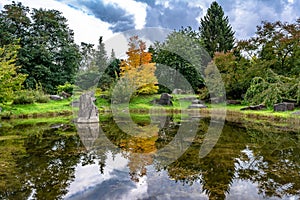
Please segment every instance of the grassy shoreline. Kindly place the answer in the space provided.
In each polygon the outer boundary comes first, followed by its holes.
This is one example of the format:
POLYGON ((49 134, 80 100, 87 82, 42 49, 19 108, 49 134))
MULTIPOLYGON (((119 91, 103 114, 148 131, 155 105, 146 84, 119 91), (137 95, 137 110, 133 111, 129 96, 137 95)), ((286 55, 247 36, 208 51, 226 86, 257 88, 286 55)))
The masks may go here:
MULTIPOLYGON (((300 127, 300 115, 293 115, 292 113, 300 109, 298 107, 295 111, 279 112, 275 112, 271 110, 267 110, 255 111, 251 110, 241 111, 241 108, 246 107, 242 105, 208 104, 208 108, 200 109, 187 109, 191 102, 180 100, 187 95, 176 95, 173 100, 173 106, 165 106, 153 105, 149 102, 155 98, 159 98, 159 95, 151 95, 147 96, 143 96, 133 97, 128 104, 119 104, 116 109, 122 112, 129 109, 130 113, 143 114, 147 115, 149 112, 161 114, 170 114, 193 113, 198 113, 204 117, 210 117, 211 113, 218 115, 218 111, 222 116, 226 111, 226 120, 231 122, 242 123, 252 122, 259 123, 263 123, 261 122, 272 124, 278 126, 295 126, 300 127)), ((59 101, 50 101, 47 103, 37 103, 26 105, 14 105, 9 110, 5 110, 0 113, 0 117, 3 119, 14 119, 31 118, 48 117, 69 116, 73 114, 73 109, 70 105, 72 99, 66 99, 59 101)), ((102 114, 111 112, 110 105, 110 100, 106 99, 97 98, 96 105, 99 109, 100 113, 102 114)))
POLYGON ((28 118, 49 117, 64 116, 73 114, 72 113, 72 108, 70 105, 71 100, 65 99, 66 100, 56 101, 51 100, 47 103, 37 103, 22 105, 13 105, 4 107, 1 113, 0 114, 0 119, 9 119, 28 118))

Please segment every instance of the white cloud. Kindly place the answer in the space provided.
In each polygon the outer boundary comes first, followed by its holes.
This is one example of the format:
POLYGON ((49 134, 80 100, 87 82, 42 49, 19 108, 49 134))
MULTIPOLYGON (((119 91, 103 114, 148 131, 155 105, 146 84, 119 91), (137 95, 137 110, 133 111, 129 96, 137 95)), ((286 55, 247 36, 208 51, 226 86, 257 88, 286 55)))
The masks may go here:
POLYGON ((245 39, 249 37, 249 32, 253 32, 253 27, 255 30, 255 25, 256 27, 258 20, 259 22, 259 16, 255 13, 253 13, 246 8, 251 5, 244 4, 236 5, 236 7, 232 9, 229 13, 230 22, 232 26, 233 30, 237 31, 236 32, 236 37, 240 39, 245 39))
MULTIPOLYGON (((281 17, 282 21, 295 21, 297 16, 295 15, 296 11, 294 10, 296 5, 294 5, 294 0, 288 0, 288 4, 285 7, 282 13, 281 14, 280 19, 281 17)), ((299 16, 300 12, 299 14, 298 12, 298 18, 299 16)))
MULTIPOLYGON (((82 3, 87 1, 67 0, 43 0, 18 0, 31 8, 40 8, 55 9, 61 11, 68 20, 69 27, 75 32, 75 40, 77 43, 84 42, 97 44, 100 36, 104 36, 104 40, 108 40, 115 36, 112 31, 126 30, 129 28, 142 29, 146 26, 170 28, 171 29, 188 26, 192 26, 196 29, 200 20, 206 13, 207 9, 213 0, 196 0, 192 1, 184 0, 156 0, 153 5, 145 0, 139 0, 140 2, 133 0, 99 0, 103 3, 113 5, 125 11, 128 16, 133 16, 132 20, 118 21, 118 14, 114 19, 113 24, 111 21, 105 22, 92 14, 93 12, 82 3), (173 7, 185 5, 182 3, 187 3, 188 7, 184 8, 187 12, 181 11, 177 9, 172 9, 173 7), (159 8, 155 9, 155 5, 160 5, 167 8, 165 13, 156 13, 165 11, 159 8), (69 6, 67 5, 73 5, 76 9, 69 6), (112 29, 115 25, 116 27, 112 29)), ((249 0, 218 0, 218 2, 224 9, 225 15, 229 17, 229 21, 236 34, 236 39, 246 39, 254 35, 257 25, 260 25, 262 20, 273 21, 281 20, 293 23, 299 16, 299 0, 285 0, 270 2, 271 1, 249 0)), ((11 4, 11 0, 1 0, 0 4, 0 8, 5 4, 11 4)))
MULTIPOLYGON (((102 21, 98 19, 79 10, 74 9, 63 3, 52 0, 19 0, 24 6, 28 6, 30 8, 35 8, 54 9, 59 11, 63 13, 62 15, 68 20, 69 28, 73 30, 75 34, 75 42, 79 44, 82 42, 97 44, 100 36, 103 36, 106 40, 114 35, 109 28, 110 24, 102 21)), ((11 4, 11 0, 2 0, 4 5, 11 4)))
POLYGON ((135 20, 135 27, 136 29, 140 29, 144 27, 146 23, 146 14, 147 16, 146 10, 147 6, 145 3, 137 2, 133 0, 125 0, 127 1, 121 0, 103 0, 104 3, 107 4, 109 3, 114 4, 123 9, 127 11, 128 13, 133 15, 135 20))
POLYGON ((105 181, 113 178, 117 175, 113 174, 113 170, 125 171, 128 164, 128 160, 127 160, 120 154, 115 155, 113 156, 110 151, 109 153, 108 151, 107 156, 106 165, 103 171, 105 173, 101 174, 100 173, 99 168, 100 170, 99 161, 94 159, 95 163, 94 164, 84 165, 83 167, 82 162, 77 165, 75 169, 75 178, 68 188, 68 192, 64 198, 68 198, 78 193, 83 193, 100 184, 105 181))

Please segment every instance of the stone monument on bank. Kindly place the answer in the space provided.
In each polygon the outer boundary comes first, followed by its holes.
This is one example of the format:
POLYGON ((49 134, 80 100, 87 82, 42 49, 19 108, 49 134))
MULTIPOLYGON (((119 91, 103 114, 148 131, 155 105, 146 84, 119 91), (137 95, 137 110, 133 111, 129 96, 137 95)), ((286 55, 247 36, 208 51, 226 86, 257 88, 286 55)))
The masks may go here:
POLYGON ((78 117, 76 121, 78 123, 98 123, 99 121, 98 110, 94 103, 95 99, 94 94, 93 92, 88 92, 81 95, 79 101, 79 106, 78 117))

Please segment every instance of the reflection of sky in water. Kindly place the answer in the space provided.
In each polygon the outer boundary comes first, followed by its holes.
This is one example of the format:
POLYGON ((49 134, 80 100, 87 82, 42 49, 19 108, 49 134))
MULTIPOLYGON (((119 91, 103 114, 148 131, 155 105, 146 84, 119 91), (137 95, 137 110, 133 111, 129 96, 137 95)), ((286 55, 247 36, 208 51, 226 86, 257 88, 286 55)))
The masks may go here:
POLYGON ((83 166, 80 164, 76 167, 75 180, 70 185, 68 189, 68 193, 64 198, 73 200, 82 199, 125 199, 123 200, 132 199, 147 199, 151 198, 160 199, 207 199, 207 196, 201 192, 201 187, 198 181, 191 186, 189 185, 184 185, 180 182, 177 182, 170 180, 166 171, 156 172, 152 165, 147 167, 147 175, 140 178, 138 183, 131 181, 127 165, 128 161, 119 154, 115 155, 114 160, 110 153, 107 155, 106 166, 104 170, 104 174, 100 174, 100 168, 96 159, 94 164, 83 166))
POLYGON ((226 195, 226 199, 245 199, 247 197, 246 199, 248 200, 266 199, 271 200, 287 199, 288 200, 298 200, 299 198, 300 197, 293 196, 289 197, 285 196, 281 198, 273 197, 263 198, 262 195, 260 195, 259 196, 257 187, 258 187, 257 183, 253 183, 247 180, 245 180, 235 179, 232 184, 230 189, 230 193, 226 195))
MULTIPOLYGON (((114 155, 114 158, 110 152, 107 155, 106 165, 103 174, 100 173, 100 167, 97 159, 93 164, 82 166, 82 162, 76 167, 75 180, 70 185, 68 189, 68 194, 64 197, 67 199, 77 200, 82 199, 116 199, 120 200, 135 199, 188 199, 208 199, 208 197, 202 190, 202 186, 199 180, 190 185, 177 181, 171 180, 168 175, 167 171, 163 170, 157 172, 153 165, 147 165, 147 174, 139 179, 139 182, 133 182, 130 178, 128 166, 127 167, 129 161, 120 154, 114 155)), ((254 183, 248 180, 243 180, 239 179, 238 174, 235 174, 235 178, 232 183, 229 194, 226 194, 226 199, 245 199, 249 200, 260 199, 264 199, 263 194, 259 194, 257 183, 254 183)), ((236 159, 236 170, 244 168, 258 169, 253 157, 253 152, 247 148, 241 151, 246 154, 249 159, 248 161, 243 161, 239 159, 236 159), (250 162, 253 165, 250 167, 250 162)), ((290 197, 284 196, 282 199, 296 200, 298 197, 290 197)), ((280 199, 276 197, 270 197, 266 199, 273 200, 280 199)))
MULTIPOLYGON (((230 188, 230 192, 226 196, 227 199, 243 199, 246 197, 250 200, 263 199, 262 194, 259 194, 258 186, 258 182, 252 182, 248 180, 243 180, 239 179, 237 171, 235 174, 236 179, 234 179, 232 184, 230 188)), ((254 171, 258 171, 260 176, 265 174, 265 172, 261 170, 260 169, 259 165, 262 164, 267 167, 268 163, 263 161, 263 157, 255 157, 253 151, 247 146, 244 150, 240 151, 248 158, 245 160, 241 160, 240 158, 236 158, 235 169, 236 171, 240 170, 245 170, 250 169, 254 171)), ((266 199, 271 200, 276 200, 283 199, 294 200, 299 199, 299 197, 293 196, 283 196, 282 198, 274 197, 269 197, 266 199)), ((289 187, 290 184, 284 186, 289 187)))

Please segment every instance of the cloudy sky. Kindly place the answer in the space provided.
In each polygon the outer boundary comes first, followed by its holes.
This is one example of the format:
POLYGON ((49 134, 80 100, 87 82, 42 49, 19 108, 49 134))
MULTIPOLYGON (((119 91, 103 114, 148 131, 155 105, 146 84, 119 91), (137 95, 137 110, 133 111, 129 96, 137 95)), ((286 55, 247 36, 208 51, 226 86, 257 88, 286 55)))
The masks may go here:
MULTIPOLYGON (((61 11, 68 20, 69 25, 75 32, 75 39, 77 43, 83 42, 96 43, 100 35, 104 36, 105 41, 118 33, 132 29, 141 29, 147 27, 158 27, 167 28, 173 30, 188 26, 198 30, 200 18, 204 16, 208 8, 213 0, 14 0, 17 2, 21 2, 25 5, 31 8, 40 8, 55 9, 61 11)), ((300 17, 300 0, 216 0, 223 8, 226 16, 228 16, 231 24, 236 34, 236 39, 243 39, 251 37, 262 20, 273 21, 281 20, 282 21, 293 22, 300 17)), ((6 4, 10 4, 12 0, 0 0, 0 9, 6 4)))

